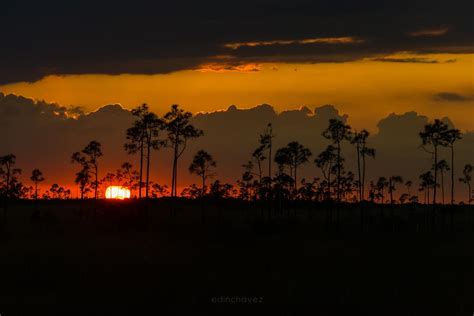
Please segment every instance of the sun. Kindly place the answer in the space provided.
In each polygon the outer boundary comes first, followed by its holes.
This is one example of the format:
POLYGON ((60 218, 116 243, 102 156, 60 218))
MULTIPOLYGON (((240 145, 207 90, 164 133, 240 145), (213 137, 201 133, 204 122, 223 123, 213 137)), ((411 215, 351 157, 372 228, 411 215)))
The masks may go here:
POLYGON ((105 195, 106 199, 116 199, 120 200, 129 199, 131 195, 131 193, 129 189, 125 187, 119 186, 108 186, 106 190, 105 195))

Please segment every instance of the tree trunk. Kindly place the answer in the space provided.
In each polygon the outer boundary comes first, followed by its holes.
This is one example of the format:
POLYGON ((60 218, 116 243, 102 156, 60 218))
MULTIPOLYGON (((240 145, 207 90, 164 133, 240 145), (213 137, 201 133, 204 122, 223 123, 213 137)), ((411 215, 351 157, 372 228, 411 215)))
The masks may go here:
POLYGON ((438 164, 438 159, 437 146, 435 146, 434 155, 435 159, 434 164, 435 169, 434 172, 434 181, 433 198, 433 205, 436 205, 437 186, 437 175, 438 167, 437 162, 438 164))
MULTIPOLYGON (((269 162, 269 167, 268 176, 270 180, 271 178, 271 171, 272 155, 272 131, 270 128, 270 134, 269 151, 269 158, 268 156, 269 162)), ((270 181, 269 184, 270 186, 270 181)))
POLYGON ((261 162, 260 160, 256 161, 258 162, 259 176, 259 183, 261 186, 262 178, 262 173, 261 162))
POLYGON ((472 195, 471 191, 471 187, 470 182, 467 182, 468 188, 468 205, 472 204, 471 203, 471 193, 472 195))
POLYGON ((143 148, 143 143, 141 140, 140 145, 140 163, 139 180, 139 199, 143 198, 142 197, 142 192, 143 168, 143 159, 144 155, 143 148))
POLYGON ((443 205, 445 204, 445 200, 444 185, 444 173, 445 172, 441 171, 441 183, 442 197, 442 201, 443 205))
POLYGON ((451 144, 451 205, 455 204, 454 203, 454 144, 451 144))
POLYGON ((359 191, 359 202, 363 201, 362 200, 362 185, 361 172, 360 155, 359 143, 357 141, 357 161, 358 169, 359 191))
POLYGON ((294 165, 294 187, 295 193, 297 196, 297 167, 298 166, 294 165))
POLYGON ((174 184, 175 168, 175 161, 173 157, 172 177, 171 186, 171 197, 174 197, 175 195, 174 188, 174 184))
POLYGON ((175 159, 174 180, 174 184, 175 190, 174 188, 175 194, 176 197, 177 195, 177 183, 178 167, 178 157, 175 158, 175 159))
POLYGON ((203 173, 202 180, 202 188, 201 197, 204 197, 205 193, 205 173, 203 173))
POLYGON ((175 136, 176 138, 174 146, 173 164, 172 177, 172 197, 176 197, 176 171, 177 165, 178 143, 177 137, 175 136))
POLYGON ((366 168, 366 164, 365 155, 362 155, 362 191, 361 189, 362 195, 362 199, 364 202, 365 198, 365 186, 366 168))
POLYGON ((145 196, 147 200, 149 196, 149 182, 150 164, 151 153, 150 148, 151 144, 149 142, 147 145, 147 157, 146 174, 146 189, 145 196))
POLYGON ((6 185, 6 198, 8 199, 10 196, 10 179, 11 175, 10 173, 10 169, 8 166, 7 170, 6 185))
POLYGON ((390 204, 393 205, 393 193, 392 184, 392 180, 389 181, 389 186, 390 200, 390 204))
POLYGON ((340 148, 340 142, 338 142, 337 145, 337 160, 338 158, 337 165, 337 201, 339 204, 340 200, 340 178, 341 168, 340 153, 341 149, 340 148))
POLYGON ((328 189, 327 193, 328 199, 331 199, 331 174, 332 164, 329 164, 328 179, 328 189))
POLYGON ((96 165, 95 168, 95 187, 94 198, 97 199, 98 195, 98 165, 96 165))

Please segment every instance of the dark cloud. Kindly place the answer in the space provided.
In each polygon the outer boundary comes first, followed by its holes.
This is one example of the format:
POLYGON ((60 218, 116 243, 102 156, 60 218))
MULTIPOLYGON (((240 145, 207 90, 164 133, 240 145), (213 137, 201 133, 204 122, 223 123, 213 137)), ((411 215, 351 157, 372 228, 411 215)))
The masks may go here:
POLYGON ((412 1, 364 1, 244 0, 232 3, 220 1, 87 1, 38 1, 28 0, 3 2, 0 14, 0 35, 2 39, 0 54, 0 84, 19 81, 35 81, 49 74, 75 74, 94 73, 109 74, 130 73, 151 74, 198 68, 202 64, 211 63, 218 55, 231 55, 240 63, 252 63, 268 61, 297 62, 341 62, 393 54, 400 51, 421 52, 473 52, 472 2, 465 0, 454 0, 448 5, 441 1, 420 0, 414 5, 412 1), (225 44, 265 42, 269 45, 242 46, 231 48, 225 44), (327 41, 328 38, 352 38, 360 40, 352 43, 327 41))
POLYGON ((433 98, 437 101, 442 102, 458 102, 473 101, 474 97, 472 96, 467 96, 453 92, 441 92, 436 94, 435 94, 433 98))
MULTIPOLYGON (((125 131, 132 123, 134 119, 130 112, 117 105, 107 105, 94 112, 80 115, 77 119, 70 118, 64 108, 58 105, 39 102, 17 96, 0 94, 0 133, 3 137, 0 147, 0 155, 16 153, 20 167, 24 169, 23 181, 27 182, 32 168, 39 168, 44 171, 48 184, 57 183, 73 186, 75 167, 70 164, 70 154, 84 147, 90 140, 98 140, 103 144, 104 156, 101 160, 101 172, 114 171, 123 161, 129 161, 137 166, 137 156, 126 155, 123 149, 125 138, 125 131)), ((227 110, 196 115, 193 119, 193 124, 204 130, 204 136, 189 143, 184 155, 180 161, 179 186, 185 186, 198 180, 186 171, 193 154, 200 149, 204 149, 212 154, 217 161, 217 177, 221 180, 234 183, 240 176, 243 170, 240 166, 249 160, 252 152, 258 145, 259 136, 268 123, 272 123, 276 137, 274 141, 275 148, 286 145, 290 141, 296 140, 310 148, 315 156, 330 143, 320 135, 328 124, 329 119, 338 118, 351 123, 350 118, 338 112, 337 108, 332 105, 319 106, 312 111, 305 106, 300 109, 278 113, 271 105, 264 104, 248 109, 241 109, 231 105, 227 110)), ((428 121, 427 117, 414 112, 409 112, 404 114, 391 114, 379 122, 377 132, 370 137, 368 143, 377 149, 376 160, 368 160, 368 178, 373 179, 380 176, 400 175, 417 183, 419 174, 431 167, 431 156, 419 148, 421 143, 418 133, 428 121)), ((167 184, 170 179, 171 150, 163 149, 152 154, 152 180, 167 184)), ((471 163, 474 155, 474 132, 467 132, 456 146, 457 167, 455 172, 459 175, 464 164, 471 163)), ((355 148, 345 141, 342 148, 348 170, 356 170, 355 148)), ((301 171, 302 177, 310 178, 321 175, 313 163, 308 163, 301 171)), ((449 159, 449 151, 441 147, 440 158, 449 159)), ((442 119, 449 124, 453 124, 446 118, 442 119)))
POLYGON ((374 61, 383 62, 402 63, 419 63, 436 64, 440 62, 437 60, 425 58, 416 57, 410 58, 397 58, 383 57, 381 58, 374 58, 370 60, 374 61))

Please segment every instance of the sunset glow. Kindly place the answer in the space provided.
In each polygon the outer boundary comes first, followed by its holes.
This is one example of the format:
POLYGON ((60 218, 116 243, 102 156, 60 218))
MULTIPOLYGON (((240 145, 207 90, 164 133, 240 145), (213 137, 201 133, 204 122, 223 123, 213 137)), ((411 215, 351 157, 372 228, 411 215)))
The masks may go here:
POLYGON ((322 63, 318 64, 298 63, 240 63, 231 59, 202 64, 194 70, 179 71, 165 75, 132 75, 128 74, 115 76, 90 74, 86 75, 50 76, 34 83, 23 82, 0 86, 0 91, 61 104, 65 106, 81 106, 87 113, 107 104, 119 103, 129 109, 145 101, 159 115, 165 114, 171 104, 180 104, 193 113, 214 111, 224 109, 233 103, 240 108, 249 108, 264 103, 271 104, 278 111, 297 109, 304 105, 312 109, 323 104, 333 104, 351 117, 351 125, 358 129, 366 128, 375 133, 379 119, 393 112, 402 113, 409 111, 428 114, 430 118, 448 116, 461 130, 471 130, 473 83, 472 71, 473 54, 430 54, 420 55, 399 53, 344 63, 322 63), (436 95, 443 92, 451 92, 464 96, 464 99, 437 99, 436 95))
POLYGON ((120 200, 129 199, 131 195, 130 190, 127 188, 119 186, 109 186, 106 190, 105 197, 106 195, 106 199, 115 199, 120 200))

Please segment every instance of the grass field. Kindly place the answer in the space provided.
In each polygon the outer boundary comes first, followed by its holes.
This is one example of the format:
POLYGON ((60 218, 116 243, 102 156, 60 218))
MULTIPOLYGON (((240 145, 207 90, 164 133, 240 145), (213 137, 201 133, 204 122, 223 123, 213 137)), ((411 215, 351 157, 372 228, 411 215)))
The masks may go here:
POLYGON ((37 204, 31 201, 20 201, 9 206, 7 221, 0 234, 0 312, 1 316, 20 315, 205 315, 209 314, 334 315, 472 315, 474 311, 474 219, 470 214, 474 209, 467 206, 434 210, 428 206, 387 206, 365 205, 362 220, 359 206, 345 204, 339 208, 339 222, 335 205, 287 205, 284 210, 270 212, 263 206, 226 201, 205 204, 181 200, 176 203, 174 224, 169 221, 170 200, 160 200, 139 204, 135 202, 111 203, 104 201, 43 201, 37 204))

